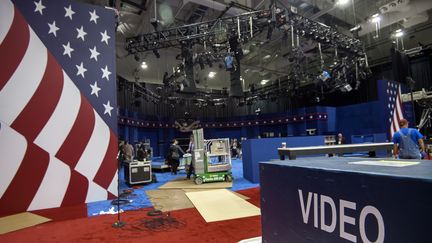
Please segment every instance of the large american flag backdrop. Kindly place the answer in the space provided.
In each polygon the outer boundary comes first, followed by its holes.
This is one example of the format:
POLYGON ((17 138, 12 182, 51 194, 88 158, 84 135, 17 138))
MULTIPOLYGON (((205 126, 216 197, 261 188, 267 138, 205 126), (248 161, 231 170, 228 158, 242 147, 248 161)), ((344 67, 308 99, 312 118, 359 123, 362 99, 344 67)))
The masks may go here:
POLYGON ((0 215, 7 215, 19 212, 59 207, 113 198, 117 195, 117 134, 116 90, 115 55, 115 18, 114 11, 100 7, 58 0, 0 0, 0 7, 0 155, 0 215))
POLYGON ((410 120, 412 120, 412 116, 411 107, 409 102, 403 103, 401 97, 402 93, 407 93, 407 88, 402 84, 393 81, 379 80, 378 87, 379 97, 383 106, 383 113, 386 127, 387 127, 388 138, 391 139, 394 133, 400 129, 398 122, 403 118, 410 120))

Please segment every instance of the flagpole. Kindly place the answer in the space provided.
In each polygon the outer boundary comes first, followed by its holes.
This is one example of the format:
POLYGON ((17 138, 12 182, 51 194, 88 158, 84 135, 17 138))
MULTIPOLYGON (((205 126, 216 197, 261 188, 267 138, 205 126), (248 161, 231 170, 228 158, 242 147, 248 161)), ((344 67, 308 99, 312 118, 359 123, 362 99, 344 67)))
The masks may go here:
MULTIPOLYGON (((113 228, 121 228, 126 225, 126 223, 121 221, 120 216, 120 175, 121 165, 123 162, 123 160, 120 155, 121 155, 120 147, 120 145, 118 149, 117 160, 118 165, 117 178, 117 221, 114 223, 112 225, 113 228)), ((115 14, 115 31, 116 33, 119 25, 119 13, 118 9, 114 8, 117 6, 112 6, 115 14)))

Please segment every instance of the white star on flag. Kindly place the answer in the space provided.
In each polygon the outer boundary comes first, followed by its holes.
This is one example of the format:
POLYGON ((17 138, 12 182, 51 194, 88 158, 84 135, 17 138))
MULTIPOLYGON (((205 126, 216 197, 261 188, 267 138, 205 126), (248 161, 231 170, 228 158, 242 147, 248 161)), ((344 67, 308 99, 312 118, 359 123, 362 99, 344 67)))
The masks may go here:
POLYGON ((56 26, 56 22, 54 20, 52 24, 48 23, 49 27, 49 30, 48 34, 52 33, 55 37, 56 36, 56 32, 60 29, 56 26))
POLYGON ((90 22, 94 21, 95 24, 97 24, 97 20, 99 17, 96 13, 96 12, 94 9, 93 12, 89 12, 91 16, 90 18, 90 22))
POLYGON ((107 114, 108 113, 110 117, 111 115, 111 110, 114 108, 110 105, 110 101, 108 100, 107 104, 103 104, 103 105, 105 109, 104 114, 107 114))
POLYGON ((96 47, 95 45, 93 49, 89 48, 89 49, 91 53, 90 59, 94 58, 97 62, 98 61, 97 57, 99 57, 97 56, 101 54, 98 52, 97 53, 96 47))
POLYGON ((42 16, 43 14, 43 9, 47 8, 43 5, 42 4, 42 0, 38 1, 40 2, 34 2, 34 3, 36 6, 35 10, 33 11, 35 12, 39 12, 42 16))
POLYGON ((105 68, 102 69, 101 67, 101 69, 103 73, 102 78, 102 79, 105 78, 108 80, 109 80, 109 76, 111 73, 108 69, 108 68, 106 65, 105 68))
POLYGON ((102 36, 101 42, 105 42, 108 46, 108 39, 110 39, 110 36, 107 35, 107 31, 106 30, 102 33, 103 32, 100 32, 102 36))
POLYGON ((71 54, 73 50, 74 52, 74 49, 70 47, 70 42, 68 42, 67 45, 62 45, 64 49, 63 55, 67 55, 66 54, 70 57, 68 58, 71 58, 71 54))
POLYGON ((68 8, 64 7, 64 8, 66 12, 65 16, 63 17, 69 17, 71 21, 72 19, 72 15, 76 13, 72 10, 71 6, 70 4, 68 8))
POLYGON ((95 94, 98 98, 98 92, 102 89, 97 86, 97 82, 95 80, 95 83, 93 84, 94 85, 90 84, 92 91, 91 90, 91 95, 95 94))
POLYGON ((78 71, 77 72, 77 76, 80 75, 84 78, 84 74, 87 70, 88 69, 84 68, 83 63, 82 61, 81 63, 78 67, 78 65, 76 65, 78 71))
POLYGON ((87 34, 84 30, 82 25, 80 29, 76 28, 77 32, 78 32, 77 39, 80 38, 84 41, 85 34, 86 36, 87 34))

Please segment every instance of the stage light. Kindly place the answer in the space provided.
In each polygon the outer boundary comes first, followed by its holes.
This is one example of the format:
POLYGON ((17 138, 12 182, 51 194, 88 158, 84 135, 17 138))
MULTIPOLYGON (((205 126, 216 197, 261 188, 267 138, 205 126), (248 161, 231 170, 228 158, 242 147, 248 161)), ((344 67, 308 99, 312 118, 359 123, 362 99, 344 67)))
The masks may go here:
POLYGON ((336 3, 336 5, 340 6, 345 5, 349 3, 349 0, 337 0, 336 3))
POLYGON ((149 66, 145 63, 147 62, 142 62, 141 67, 143 69, 147 69, 148 67, 149 66))
POLYGON ((339 89, 343 92, 349 92, 353 89, 352 88, 350 84, 345 84, 344 86, 339 89))
POLYGON ((396 38, 402 37, 404 34, 403 30, 401 29, 397 29, 399 30, 396 30, 394 35, 395 35, 396 38))
POLYGON ((358 25, 350 29, 350 31, 351 33, 361 31, 362 30, 362 26, 360 25, 358 25))
POLYGON ((160 58, 160 52, 159 54, 158 50, 154 49, 153 52, 156 57, 156 58, 160 58))
POLYGON ((207 57, 206 60, 207 63, 210 68, 214 67, 213 66, 213 65, 212 61, 210 57, 207 57))
POLYGON ((259 108, 258 107, 255 111, 255 113, 257 116, 261 114, 261 109, 259 108))
POLYGON ((201 70, 203 70, 205 67, 203 58, 201 56, 199 57, 198 58, 198 62, 201 70))
POLYGON ((331 78, 330 74, 328 73, 330 72, 324 71, 323 71, 321 75, 318 76, 319 79, 324 82, 331 78))
POLYGON ((136 54, 135 53, 134 58, 138 63, 140 60, 140 58, 138 54, 136 54))
POLYGON ((159 30, 158 29, 158 20, 154 18, 151 18, 150 22, 153 27, 154 27, 155 31, 159 30))
POLYGON ((216 72, 211 71, 210 73, 209 71, 208 77, 210 78, 214 78, 216 74, 216 72))
POLYGON ((261 80, 260 84, 263 85, 264 85, 270 81, 269 79, 264 79, 262 80, 261 80))
POLYGON ((381 21, 381 16, 377 13, 373 15, 372 15, 370 19, 370 22, 375 23, 377 23, 381 21))
POLYGON ((267 37, 266 35, 267 40, 270 40, 272 36, 273 30, 273 26, 271 25, 270 24, 268 28, 267 37))

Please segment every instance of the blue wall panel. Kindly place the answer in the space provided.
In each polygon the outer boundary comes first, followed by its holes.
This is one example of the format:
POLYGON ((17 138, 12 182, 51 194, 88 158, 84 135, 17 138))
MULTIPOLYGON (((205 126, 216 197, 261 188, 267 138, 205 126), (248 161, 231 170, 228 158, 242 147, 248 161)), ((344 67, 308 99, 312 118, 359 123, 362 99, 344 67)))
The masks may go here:
POLYGON ((417 165, 398 168, 385 166, 355 165, 348 162, 357 162, 363 159, 345 158, 323 158, 319 160, 299 159, 291 161, 274 161, 260 164, 261 172, 261 208, 262 236, 263 242, 272 243, 308 243, 317 242, 336 243, 359 242, 386 242, 396 243, 419 242, 431 242, 430 231, 431 227, 430 220, 432 213, 432 198, 429 193, 432 189, 432 164, 425 161, 417 165), (351 240, 347 240, 347 235, 352 236, 351 240))
MULTIPOLYGON (((215 129, 214 133, 213 133, 211 138, 229 138, 230 140, 234 138, 237 138, 237 140, 240 140, 241 136, 241 128, 239 127, 237 128, 227 128, 215 129)), ((204 132, 204 136, 207 138, 206 134, 204 132)))
POLYGON ((372 102, 342 107, 337 108, 337 123, 338 131, 343 133, 345 138, 347 139, 347 143, 351 143, 351 136, 354 135, 366 134, 379 133, 385 132, 387 123, 383 120, 385 119, 382 111, 380 108, 380 104, 377 100, 376 102, 372 102))
POLYGON ((281 147, 281 142, 286 142, 288 147, 300 147, 309 146, 324 145, 324 136, 306 136, 302 137, 293 137, 273 138, 253 139, 249 139, 243 142, 242 146, 243 158, 243 168, 244 178, 254 183, 259 183, 259 168, 258 166, 259 162, 268 161, 274 159, 279 159, 277 148, 281 147))

